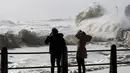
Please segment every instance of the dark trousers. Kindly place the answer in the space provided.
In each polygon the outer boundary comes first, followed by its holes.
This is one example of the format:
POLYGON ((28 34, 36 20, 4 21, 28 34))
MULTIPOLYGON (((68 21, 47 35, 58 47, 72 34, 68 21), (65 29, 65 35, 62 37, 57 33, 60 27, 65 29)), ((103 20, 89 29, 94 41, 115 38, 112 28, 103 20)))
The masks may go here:
POLYGON ((85 73, 85 69, 84 58, 79 58, 77 57, 78 68, 78 72, 81 73, 81 67, 82 65, 83 73, 85 73))
POLYGON ((57 68, 57 73, 60 73, 60 67, 61 55, 57 55, 51 54, 51 73, 54 73, 55 62, 56 60, 57 68))
POLYGON ((68 55, 69 54, 65 53, 63 54, 62 55, 61 60, 61 64, 62 68, 61 66, 61 72, 64 73, 68 73, 68 55))

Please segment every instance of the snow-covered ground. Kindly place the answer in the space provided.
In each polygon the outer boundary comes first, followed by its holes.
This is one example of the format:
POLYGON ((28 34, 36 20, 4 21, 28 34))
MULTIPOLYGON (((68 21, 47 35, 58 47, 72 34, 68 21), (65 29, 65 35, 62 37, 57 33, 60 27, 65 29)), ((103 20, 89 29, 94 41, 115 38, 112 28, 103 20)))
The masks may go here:
MULTIPOLYGON (((26 55, 9 55, 9 65, 7 65, 11 68, 17 67, 21 67, 38 66, 46 66, 50 65, 50 58, 49 54, 42 54, 38 55, 38 54, 33 55, 33 54, 28 55, 24 54, 26 55)), ((105 63, 109 63, 109 56, 110 52, 90 52, 88 53, 88 57, 89 58, 85 59, 85 63, 88 64, 105 63)), ((9 50, 9 52, 48 52, 48 46, 45 46, 41 47, 29 47, 17 48, 13 50, 9 50)), ((49 68, 45 69, 41 68, 42 69, 35 69, 19 70, 9 70, 9 73, 50 73, 50 69, 49 68)), ((108 73, 109 69, 109 66, 89 66, 91 67, 86 66, 86 71, 89 72, 94 73, 92 72, 96 73, 97 71, 95 70, 101 70, 101 72, 103 71, 105 73, 105 72, 108 73)), ((121 62, 130 61, 130 52, 128 51, 126 52, 118 52, 118 62, 121 62)), ((103 49, 110 49, 110 46, 106 47, 102 45, 90 44, 85 47, 89 50, 91 50, 98 49, 96 50, 103 49)), ((68 56, 68 63, 69 65, 73 65, 77 64, 75 56, 76 56, 75 53, 69 53, 68 56)), ((69 67, 69 73, 72 73, 77 72, 77 67, 69 67)), ((76 45, 71 46, 70 44, 68 47, 69 52, 70 51, 76 51, 76 45)), ((122 64, 124 65, 119 65, 118 64, 119 68, 123 66, 128 66, 130 65, 128 65, 122 64)), ((118 48, 123 48, 121 47, 120 47, 118 48)), ((124 68, 126 67, 122 67, 124 68)))

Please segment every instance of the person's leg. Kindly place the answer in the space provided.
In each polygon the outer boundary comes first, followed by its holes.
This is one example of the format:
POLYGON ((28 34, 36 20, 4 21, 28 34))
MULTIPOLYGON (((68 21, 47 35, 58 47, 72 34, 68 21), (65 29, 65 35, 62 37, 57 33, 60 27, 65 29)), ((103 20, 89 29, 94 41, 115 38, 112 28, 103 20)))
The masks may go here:
POLYGON ((85 67, 84 58, 81 58, 81 63, 83 71, 83 73, 85 73, 85 67))
POLYGON ((77 57, 78 68, 78 72, 81 73, 81 65, 80 58, 77 57))
POLYGON ((62 73, 68 73, 68 57, 66 56, 68 56, 66 52, 64 55, 64 61, 63 59, 64 62, 63 67, 64 65, 63 70, 64 72, 62 73))
POLYGON ((58 55, 57 58, 57 73, 60 73, 61 71, 60 63, 61 59, 61 55, 58 55))
POLYGON ((55 63, 55 56, 53 55, 51 55, 51 73, 54 73, 54 69, 55 63))

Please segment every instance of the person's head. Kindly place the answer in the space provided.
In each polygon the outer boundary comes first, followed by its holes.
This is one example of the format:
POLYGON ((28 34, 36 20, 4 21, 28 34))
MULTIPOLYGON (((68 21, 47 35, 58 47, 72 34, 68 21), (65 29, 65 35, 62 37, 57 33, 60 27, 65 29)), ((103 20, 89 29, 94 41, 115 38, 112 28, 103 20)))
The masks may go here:
POLYGON ((82 30, 77 31, 80 32, 82 32, 82 30))
POLYGON ((82 36, 86 36, 86 34, 83 30, 81 33, 82 36))
POLYGON ((56 28, 52 28, 52 34, 58 34, 58 30, 56 28))
POLYGON ((64 35, 61 33, 59 33, 59 36, 63 38, 64 35))

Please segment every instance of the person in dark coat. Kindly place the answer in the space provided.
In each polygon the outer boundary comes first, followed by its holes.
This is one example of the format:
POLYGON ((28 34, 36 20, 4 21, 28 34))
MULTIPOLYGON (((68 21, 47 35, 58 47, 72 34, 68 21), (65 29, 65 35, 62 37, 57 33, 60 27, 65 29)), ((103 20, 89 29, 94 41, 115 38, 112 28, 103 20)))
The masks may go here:
POLYGON ((58 68, 57 72, 60 73, 61 71, 60 66, 61 56, 64 50, 63 49, 64 46, 65 48, 64 44, 65 46, 65 42, 63 38, 63 34, 62 33, 58 33, 58 30, 55 28, 53 28, 52 31, 49 36, 48 35, 45 41, 45 44, 49 44, 49 50, 51 62, 51 73, 54 73, 55 60, 56 60, 58 68))
POLYGON ((75 35, 79 40, 79 41, 77 45, 77 51, 76 55, 78 66, 78 72, 81 73, 81 67, 82 65, 83 73, 85 73, 85 69, 84 58, 87 58, 87 51, 85 45, 86 47, 87 42, 89 42, 91 38, 90 39, 88 34, 87 36, 86 33, 80 30, 79 30, 77 34, 75 35))
POLYGON ((58 33, 61 35, 63 41, 62 44, 62 49, 61 62, 61 67, 62 65, 61 69, 61 73, 68 73, 68 52, 67 48, 66 43, 63 37, 64 35, 62 33, 58 33))

